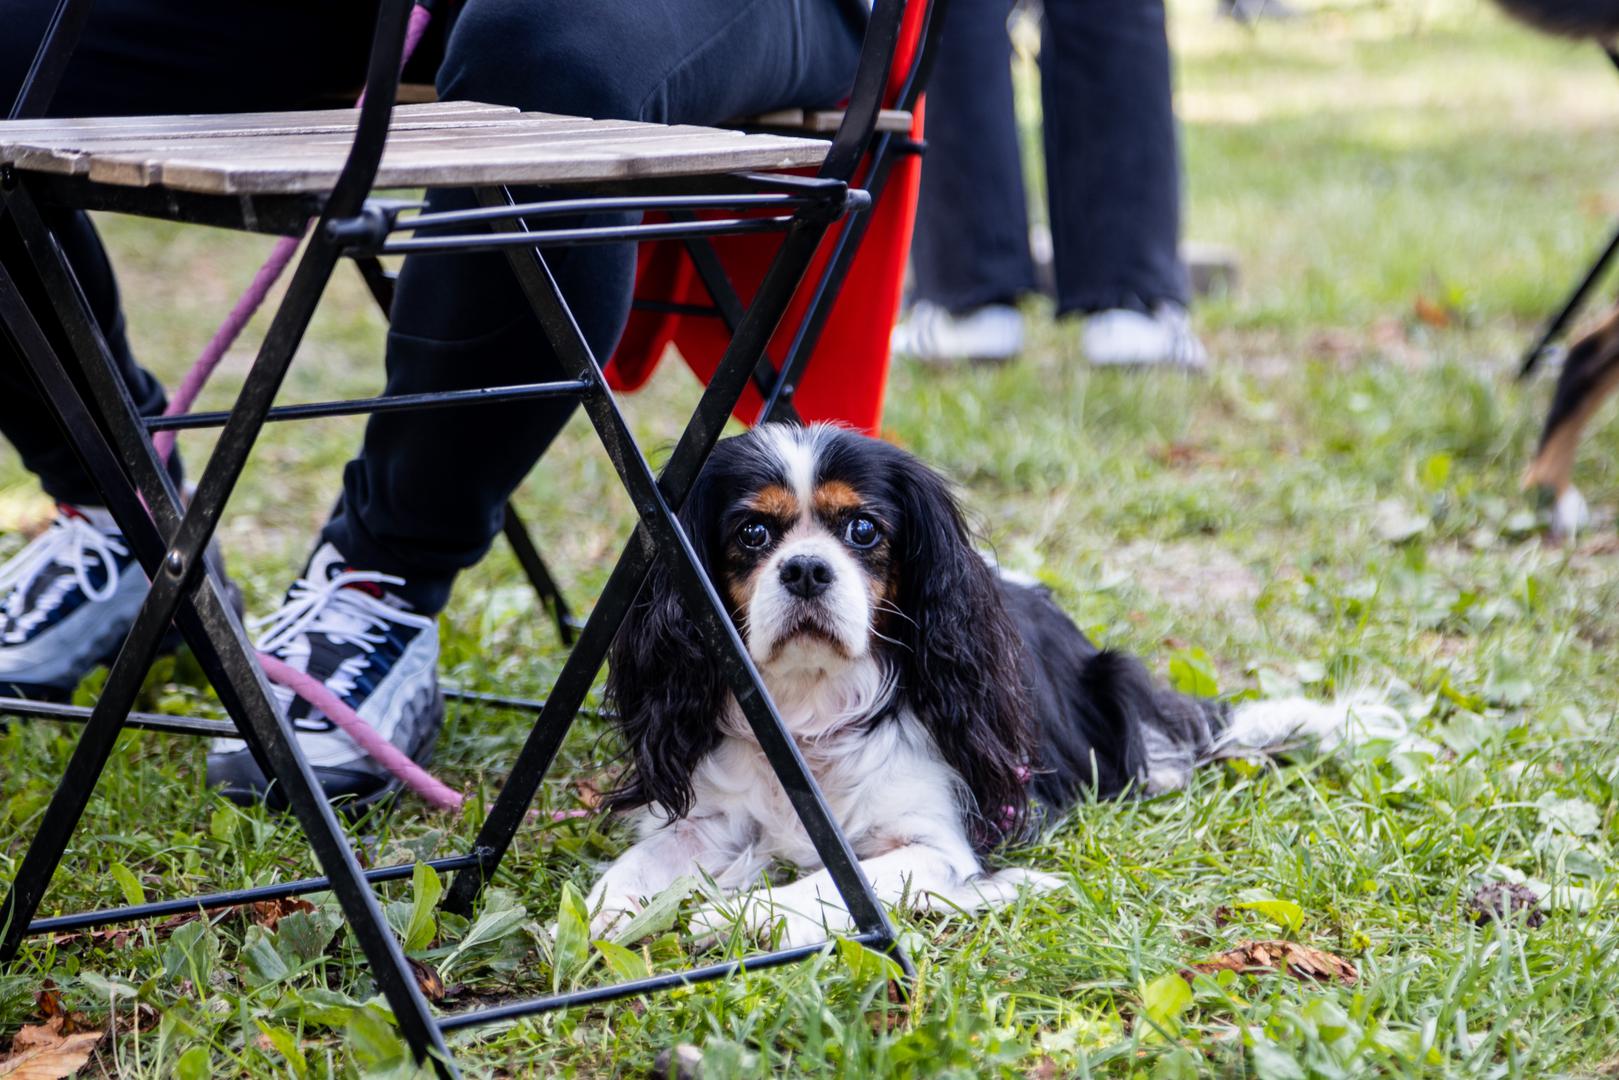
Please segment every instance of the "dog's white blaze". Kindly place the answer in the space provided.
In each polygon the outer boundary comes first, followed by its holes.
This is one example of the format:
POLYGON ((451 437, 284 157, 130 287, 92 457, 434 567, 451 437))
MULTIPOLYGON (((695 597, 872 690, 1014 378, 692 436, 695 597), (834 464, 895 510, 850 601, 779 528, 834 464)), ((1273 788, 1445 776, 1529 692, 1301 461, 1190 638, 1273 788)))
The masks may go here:
POLYGON ((749 601, 745 638, 751 656, 767 675, 782 677, 794 674, 823 676, 842 667, 849 660, 868 656, 871 644, 872 616, 864 569, 838 538, 828 533, 813 516, 817 459, 823 426, 803 428, 785 424, 769 424, 757 429, 765 449, 785 476, 800 508, 800 519, 758 571, 758 582, 749 601), (782 642, 800 603, 780 581, 781 566, 789 559, 800 555, 822 558, 832 568, 833 580, 817 607, 822 627, 836 639, 843 654, 813 636, 782 642))
POLYGON ((818 425, 805 428, 783 423, 771 423, 755 429, 762 437, 767 450, 777 461, 801 507, 808 508, 813 502, 818 442, 822 430, 818 425))

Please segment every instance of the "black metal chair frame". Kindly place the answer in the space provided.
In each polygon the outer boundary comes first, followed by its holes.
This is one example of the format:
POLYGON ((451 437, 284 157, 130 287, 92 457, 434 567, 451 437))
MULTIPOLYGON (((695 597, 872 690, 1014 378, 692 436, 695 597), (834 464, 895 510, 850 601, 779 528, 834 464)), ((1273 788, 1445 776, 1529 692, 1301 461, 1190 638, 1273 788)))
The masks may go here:
MULTIPOLYGON (((822 945, 772 951, 643 979, 436 1017, 424 998, 370 885, 410 876, 410 864, 363 870, 272 697, 239 619, 204 551, 265 422, 563 396, 579 399, 637 512, 638 524, 547 698, 541 703, 470 693, 463 699, 538 711, 537 718, 469 853, 430 862, 453 877, 442 905, 468 914, 505 854, 604 662, 608 647, 656 558, 668 558, 688 612, 714 656, 856 924, 852 940, 893 957, 908 981, 915 973, 675 516, 750 378, 768 380, 767 416, 789 417, 792 390, 863 231, 859 215, 842 231, 830 271, 816 283, 815 304, 778 373, 763 353, 829 227, 871 205, 871 195, 850 185, 863 159, 877 162, 866 178, 879 189, 893 138, 875 128, 908 0, 877 0, 847 114, 816 177, 750 173, 572 187, 558 199, 520 204, 504 186, 479 189, 479 209, 402 217, 402 204, 370 197, 391 117, 410 0, 385 0, 380 6, 354 144, 328 196, 214 197, 161 189, 124 188, 0 168, 0 228, 14 230, 27 256, 0 267, 0 321, 93 478, 152 585, 93 709, 7 699, 0 712, 82 722, 78 743, 0 907, 0 965, 11 965, 29 936, 328 890, 334 893, 410 1048, 444 1076, 457 1075, 442 1033, 787 964, 818 953, 822 945), (318 219, 232 409, 166 422, 139 416, 71 270, 42 217, 41 206, 107 210, 255 232, 297 236, 318 219), (284 795, 323 872, 321 877, 52 918, 34 917, 122 729, 241 737, 284 795), (497 388, 276 407, 274 400, 328 280, 342 257, 450 251, 502 250, 570 379, 497 388), (750 306, 721 290, 715 296, 734 336, 660 476, 652 473, 553 277, 543 252, 549 247, 766 231, 782 233, 781 246, 750 306), (178 626, 233 722, 132 713, 133 704, 169 625, 178 626), (223 428, 189 505, 183 505, 150 440, 155 429, 197 426, 223 428), (547 218, 601 211, 771 210, 767 216, 600 227, 545 228, 547 218), (473 231, 408 238, 402 232, 463 227, 473 231)), ((42 115, 89 15, 92 0, 61 0, 9 117, 42 115)))
MULTIPOLYGON (((1523 355, 1518 375, 1518 380, 1525 380, 1531 376, 1559 338, 1580 314, 1593 291, 1619 253, 1619 225, 1614 233, 1556 312, 1548 318, 1535 340, 1523 355)), ((1619 47, 1604 45, 1603 50, 1612 66, 1619 71, 1619 47)))

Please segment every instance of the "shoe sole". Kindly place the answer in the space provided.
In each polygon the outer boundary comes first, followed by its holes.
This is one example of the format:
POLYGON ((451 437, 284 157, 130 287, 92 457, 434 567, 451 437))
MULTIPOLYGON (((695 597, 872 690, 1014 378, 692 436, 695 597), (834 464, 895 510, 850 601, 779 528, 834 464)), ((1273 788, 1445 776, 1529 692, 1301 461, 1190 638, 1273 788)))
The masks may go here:
MULTIPOLYGON (((403 791, 405 783, 390 773, 385 773, 388 781, 375 791, 363 796, 344 795, 328 801, 334 810, 350 821, 363 817, 381 804, 391 801, 403 791)), ((445 722, 445 701, 441 690, 435 682, 431 707, 420 748, 409 756, 424 770, 434 759, 439 738, 445 722)), ((216 788, 223 797, 240 806, 249 807, 259 804, 279 813, 286 813, 291 807, 276 784, 272 781, 267 790, 221 785, 216 788)))

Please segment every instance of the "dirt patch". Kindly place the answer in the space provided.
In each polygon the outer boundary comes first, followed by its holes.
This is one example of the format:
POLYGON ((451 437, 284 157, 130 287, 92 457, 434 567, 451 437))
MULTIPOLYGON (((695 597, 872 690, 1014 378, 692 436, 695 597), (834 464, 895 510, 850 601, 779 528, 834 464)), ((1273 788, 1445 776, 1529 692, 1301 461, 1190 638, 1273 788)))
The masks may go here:
POLYGON ((1251 620, 1255 603, 1265 584, 1256 573, 1233 555, 1219 548, 1186 541, 1134 541, 1113 550, 1106 557, 1110 565, 1124 571, 1142 589, 1180 611, 1207 611, 1213 607, 1236 619, 1251 620))

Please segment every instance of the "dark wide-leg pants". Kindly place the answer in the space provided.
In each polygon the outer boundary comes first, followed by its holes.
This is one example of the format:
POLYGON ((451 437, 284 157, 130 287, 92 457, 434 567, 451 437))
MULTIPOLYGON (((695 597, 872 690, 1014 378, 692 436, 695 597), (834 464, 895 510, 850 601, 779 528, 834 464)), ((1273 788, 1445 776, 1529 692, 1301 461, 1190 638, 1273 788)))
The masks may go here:
MULTIPOLYGON (((601 118, 707 125, 778 108, 832 105, 844 97, 852 81, 863 30, 861 8, 848 0, 466 0, 444 48, 437 79, 440 96, 601 118)), ((61 116, 244 111, 302 107, 361 86, 376 4, 327 0, 98 0, 50 113, 61 116)), ((324 533, 354 565, 404 576, 406 597, 428 612, 444 606, 455 573, 482 558, 500 529, 505 501, 563 426, 573 403, 537 401, 473 408, 372 416, 359 454, 345 469, 342 498, 324 533)), ((566 378, 501 253, 407 258, 401 273, 386 351, 386 394, 403 394, 566 378)), ((97 504, 98 494, 33 388, 22 363, 0 333, 0 430, 51 496, 62 502, 97 504)), ((547 257, 588 343, 605 362, 628 318, 636 262, 632 244, 557 250, 547 257)), ((53 223, 143 414, 164 408, 163 388, 137 364, 125 337, 114 274, 87 216, 62 214, 53 223)), ((44 30, 52 0, 0 0, 0 106, 11 101, 44 30)), ((473 205, 470 192, 437 190, 429 199, 433 211, 473 205)), ((17 240, 0 225, 0 256, 11 259, 17 240)))
MULTIPOLYGON (((1124 307, 1146 311, 1165 300, 1186 304, 1190 288, 1179 256, 1180 174, 1171 92, 1172 73, 1162 0, 1045 0, 1040 62, 1046 179, 1054 253, 1058 314, 1124 307)), ((927 152, 912 251, 915 295, 959 314, 989 303, 1009 302, 1035 288, 1010 68, 1011 46, 1006 30, 1009 0, 950 0, 928 89, 927 152)))

